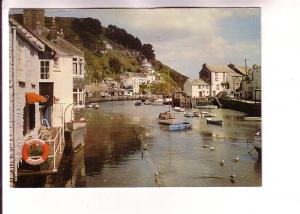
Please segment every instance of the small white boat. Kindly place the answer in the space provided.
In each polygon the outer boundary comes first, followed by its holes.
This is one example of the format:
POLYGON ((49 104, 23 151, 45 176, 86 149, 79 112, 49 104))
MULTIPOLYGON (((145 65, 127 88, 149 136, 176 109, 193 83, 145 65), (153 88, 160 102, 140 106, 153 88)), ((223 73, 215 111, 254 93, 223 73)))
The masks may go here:
POLYGON ((216 109, 219 107, 215 105, 204 105, 202 106, 194 106, 194 108, 203 109, 216 109))
POLYGON ((145 100, 144 105, 151 105, 153 103, 151 101, 147 100, 145 100))
POLYGON ((244 117, 244 120, 251 121, 261 121, 261 117, 244 117))
POLYGON ((88 104, 87 103, 86 108, 93 108, 93 105, 92 104, 88 104))
POLYGON ((101 106, 97 103, 93 103, 90 105, 92 105, 94 109, 99 109, 100 107, 101 106))
POLYGON ((193 116, 196 117, 200 117, 200 113, 198 112, 193 112, 193 116))
POLYGON ((178 123, 170 125, 169 126, 169 130, 171 131, 184 130, 191 129, 192 127, 191 123, 185 122, 181 122, 183 123, 178 123))
POLYGON ((179 112, 184 112, 186 110, 184 108, 178 107, 174 107, 174 111, 179 112))
POLYGON ((164 105, 163 102, 163 100, 159 98, 155 100, 152 102, 152 105, 156 106, 160 106, 164 105))
POLYGON ((210 118, 214 117, 217 115, 207 112, 201 112, 201 117, 210 118))
POLYGON ((186 117, 194 117, 193 113, 189 112, 185 112, 184 115, 186 117))

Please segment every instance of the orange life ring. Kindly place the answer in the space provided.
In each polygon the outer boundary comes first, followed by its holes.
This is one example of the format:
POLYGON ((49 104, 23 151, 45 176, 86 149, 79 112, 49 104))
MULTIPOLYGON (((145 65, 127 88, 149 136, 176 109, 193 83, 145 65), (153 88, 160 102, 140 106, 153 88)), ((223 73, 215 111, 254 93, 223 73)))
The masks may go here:
POLYGON ((31 139, 27 141, 26 142, 22 148, 22 158, 27 164, 32 165, 39 165, 43 163, 43 162, 47 160, 49 152, 48 144, 43 141, 44 140, 36 139, 31 139), (40 158, 36 159, 30 158, 29 154, 29 150, 31 145, 42 146, 42 155, 40 158))

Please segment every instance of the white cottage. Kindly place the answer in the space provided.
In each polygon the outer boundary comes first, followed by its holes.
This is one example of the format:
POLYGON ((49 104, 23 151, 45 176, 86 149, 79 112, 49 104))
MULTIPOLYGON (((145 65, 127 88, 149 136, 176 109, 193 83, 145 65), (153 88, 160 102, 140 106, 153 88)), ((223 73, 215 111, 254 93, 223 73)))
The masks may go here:
POLYGON ((58 31, 56 23, 53 17, 50 29, 44 27, 44 9, 24 9, 23 22, 24 26, 46 46, 45 51, 39 55, 40 63, 40 93, 45 96, 49 97, 48 102, 43 107, 43 118, 47 120, 51 127, 63 126, 64 121, 69 122, 72 118, 71 108, 66 108, 70 105, 75 105, 75 107, 84 107, 85 103, 84 74, 85 73, 84 68, 85 60, 84 62, 83 52, 75 47, 64 39, 63 31, 58 31))
POLYGON ((194 98, 200 98, 205 97, 210 95, 209 85, 207 83, 200 79, 199 80, 195 80, 187 79, 185 83, 184 84, 184 93, 188 96, 194 98))
POLYGON ((32 137, 35 138, 38 136, 38 132, 41 126, 41 119, 39 107, 39 102, 41 101, 46 102, 45 98, 39 95, 39 77, 40 73, 39 56, 45 49, 45 45, 41 42, 28 31, 20 25, 14 20, 10 18, 9 25, 9 68, 10 108, 10 117, 9 121, 10 135, 10 147, 11 185, 13 179, 16 179, 17 168, 21 160, 21 152, 24 141, 32 137))

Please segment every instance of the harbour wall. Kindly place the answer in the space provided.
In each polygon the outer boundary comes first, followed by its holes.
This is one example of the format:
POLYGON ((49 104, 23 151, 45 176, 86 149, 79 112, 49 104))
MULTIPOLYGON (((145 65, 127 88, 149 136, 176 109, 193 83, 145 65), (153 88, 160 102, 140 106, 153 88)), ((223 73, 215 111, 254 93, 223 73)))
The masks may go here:
POLYGON ((219 99, 224 108, 226 108, 244 112, 252 116, 261 116, 261 103, 259 102, 254 102, 239 100, 231 99, 227 99, 221 98, 219 99))

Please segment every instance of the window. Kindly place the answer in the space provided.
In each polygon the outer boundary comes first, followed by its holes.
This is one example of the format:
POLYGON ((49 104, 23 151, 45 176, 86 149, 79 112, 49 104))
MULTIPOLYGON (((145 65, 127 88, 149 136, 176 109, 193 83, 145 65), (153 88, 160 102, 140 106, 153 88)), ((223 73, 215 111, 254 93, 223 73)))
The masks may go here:
POLYGON ((215 81, 218 81, 218 76, 215 76, 215 81))
POLYGON ((24 122, 23 125, 23 135, 25 136, 29 131, 34 129, 35 127, 35 104, 26 104, 24 108, 23 115, 24 122))
POLYGON ((200 85, 198 85, 198 89, 202 89, 202 86, 200 85))
POLYGON ((49 61, 41 61, 40 64, 40 75, 41 79, 49 79, 49 61))
POLYGON ((221 90, 220 89, 219 85, 216 85, 217 90, 221 90))
POLYGON ((206 85, 206 89, 209 89, 209 87, 210 86, 206 85))
POLYGON ((73 74, 76 75, 77 75, 77 62, 73 62, 73 74))

